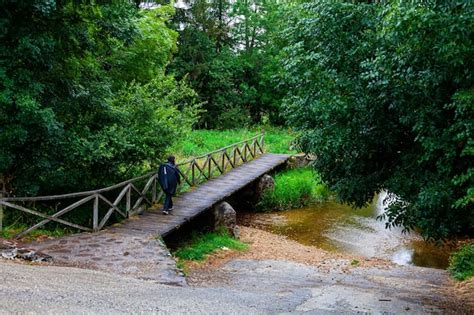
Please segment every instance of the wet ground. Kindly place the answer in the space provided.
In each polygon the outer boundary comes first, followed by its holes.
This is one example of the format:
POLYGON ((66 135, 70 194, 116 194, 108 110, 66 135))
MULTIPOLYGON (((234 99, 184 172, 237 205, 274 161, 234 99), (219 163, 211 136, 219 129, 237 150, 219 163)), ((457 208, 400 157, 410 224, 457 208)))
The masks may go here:
POLYGON ((448 245, 440 246, 426 242, 416 233, 403 233, 401 228, 386 229, 385 222, 376 219, 386 209, 383 201, 386 195, 381 193, 368 208, 355 210, 346 205, 342 205, 334 201, 330 201, 319 203, 303 208, 271 213, 241 213, 239 220, 242 225, 257 227, 275 233, 286 236, 303 244, 319 247, 325 250, 357 255, 370 258, 382 258, 401 265, 410 265, 443 269, 447 267, 451 249, 448 245))

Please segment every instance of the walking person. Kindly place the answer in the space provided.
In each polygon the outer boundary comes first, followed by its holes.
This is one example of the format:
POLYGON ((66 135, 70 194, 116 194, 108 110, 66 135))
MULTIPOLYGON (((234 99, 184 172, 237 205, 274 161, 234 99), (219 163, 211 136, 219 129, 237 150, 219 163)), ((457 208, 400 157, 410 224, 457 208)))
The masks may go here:
POLYGON ((180 183, 180 173, 175 164, 175 156, 169 156, 166 163, 160 165, 158 172, 158 179, 161 186, 165 194, 165 199, 163 208, 162 212, 166 215, 172 213, 173 207, 172 196, 176 193, 177 187, 180 183))

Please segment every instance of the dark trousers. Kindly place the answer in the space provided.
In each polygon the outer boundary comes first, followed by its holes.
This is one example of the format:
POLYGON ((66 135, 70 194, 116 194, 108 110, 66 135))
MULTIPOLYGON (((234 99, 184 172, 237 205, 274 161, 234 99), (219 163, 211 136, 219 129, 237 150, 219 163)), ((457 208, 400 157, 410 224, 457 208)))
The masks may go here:
POLYGON ((168 210, 172 208, 173 208, 172 195, 172 194, 165 193, 164 208, 163 206, 164 210, 168 210))

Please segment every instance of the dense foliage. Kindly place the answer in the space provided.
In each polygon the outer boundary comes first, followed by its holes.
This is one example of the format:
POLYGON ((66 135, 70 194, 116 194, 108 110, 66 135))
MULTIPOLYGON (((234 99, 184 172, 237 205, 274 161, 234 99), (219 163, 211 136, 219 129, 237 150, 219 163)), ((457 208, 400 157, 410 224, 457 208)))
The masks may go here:
POLYGON ((227 0, 187 0, 174 17, 175 28, 179 31, 178 52, 172 63, 171 70, 179 78, 186 77, 192 86, 198 93, 206 110, 199 123, 201 127, 222 129, 248 126, 253 123, 259 123, 264 119, 279 123, 278 110, 283 93, 275 87, 274 77, 279 68, 275 58, 279 50, 273 45, 274 31, 279 10, 276 1, 248 0, 231 1, 227 0))
MULTIPOLYGON (((419 229, 428 237, 440 238, 463 233, 472 233, 474 228, 474 77, 474 3, 467 1, 375 1, 187 0, 172 3, 168 0, 62 1, 40 0, 25 1, 3 0, 0 5, 0 174, 6 181, 10 195, 29 195, 61 193, 103 186, 134 175, 153 167, 171 150, 184 157, 245 135, 245 128, 286 121, 298 129, 300 148, 318 157, 314 164, 321 177, 343 201, 359 207, 370 201, 378 191, 389 190, 391 199, 386 215, 390 224, 419 229), (194 126, 209 129, 239 129, 218 134, 202 130, 183 140, 194 126)), ((268 134, 271 150, 287 152, 289 136, 276 129, 268 134)))
POLYGON ((467 244, 463 246, 450 257, 450 264, 448 269, 454 278, 458 280, 466 280, 474 276, 474 244, 467 244))
POLYGON ((300 142, 305 151, 316 154, 315 167, 320 171, 324 179, 342 200, 356 206, 362 206, 373 199, 373 194, 385 189, 392 193, 390 206, 386 214, 390 224, 420 229, 425 236, 437 238, 472 231, 474 224, 474 89, 474 4, 470 2, 418 2, 392 1, 372 4, 340 1, 314 1, 293 8, 288 15, 287 26, 281 37, 285 44, 283 62, 284 67, 283 77, 291 92, 285 99, 285 109, 291 123, 303 131, 300 142))
POLYGON ((128 1, 101 1, 96 3, 87 1, 14 1, 6 0, 1 3, 0 24, 0 172, 7 181, 7 189, 13 195, 44 194, 89 189, 115 182, 156 163, 162 157, 170 143, 191 128, 197 117, 197 95, 185 83, 175 81, 173 77, 165 75, 165 68, 176 48, 177 33, 166 26, 174 11, 173 6, 164 6, 151 10, 139 10, 128 1))

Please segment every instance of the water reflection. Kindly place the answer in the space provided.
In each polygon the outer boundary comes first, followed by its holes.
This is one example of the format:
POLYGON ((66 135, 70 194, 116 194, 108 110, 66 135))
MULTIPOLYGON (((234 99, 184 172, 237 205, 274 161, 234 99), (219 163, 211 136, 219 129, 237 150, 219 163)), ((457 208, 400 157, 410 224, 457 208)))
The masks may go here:
POLYGON ((417 233, 403 234, 400 228, 385 229, 385 223, 375 218, 385 210, 383 200, 387 194, 381 193, 368 208, 355 210, 346 205, 342 205, 332 201, 316 204, 303 208, 267 214, 243 214, 240 219, 243 224, 258 226, 275 233, 285 235, 303 244, 315 246, 331 251, 341 251, 367 257, 375 257, 387 259, 402 265, 413 265, 437 268, 446 268, 448 263, 449 248, 445 247, 440 248, 433 244, 429 244, 423 241, 417 233))

